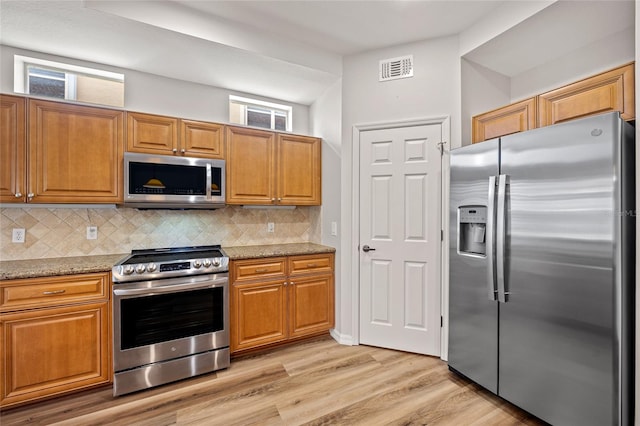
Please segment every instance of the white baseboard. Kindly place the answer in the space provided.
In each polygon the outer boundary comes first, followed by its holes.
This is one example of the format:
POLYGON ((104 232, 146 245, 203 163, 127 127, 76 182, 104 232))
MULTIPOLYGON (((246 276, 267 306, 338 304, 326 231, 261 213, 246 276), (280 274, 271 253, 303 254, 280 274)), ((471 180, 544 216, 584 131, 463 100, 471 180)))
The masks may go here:
POLYGON ((349 335, 345 335, 340 333, 336 330, 334 329, 330 329, 330 334, 339 344, 353 346, 353 345, 357 345, 359 343, 354 342, 353 336, 349 335))

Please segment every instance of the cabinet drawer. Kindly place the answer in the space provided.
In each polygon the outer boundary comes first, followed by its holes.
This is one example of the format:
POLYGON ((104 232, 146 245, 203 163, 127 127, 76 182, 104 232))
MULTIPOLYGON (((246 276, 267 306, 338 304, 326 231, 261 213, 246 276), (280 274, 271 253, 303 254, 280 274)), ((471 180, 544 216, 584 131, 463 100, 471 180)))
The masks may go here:
POLYGON ((333 254, 319 254, 299 256, 294 256, 289 258, 289 271, 290 275, 293 275, 312 272, 329 272, 333 271, 333 254))
POLYGON ((285 267, 286 265, 285 258, 271 258, 262 260, 235 261, 233 266, 235 281, 249 280, 255 278, 270 277, 280 275, 285 275, 285 267))
POLYGON ((0 311, 4 312, 19 309, 33 308, 78 302, 97 299, 108 299, 109 283, 109 273, 100 273, 98 274, 88 274, 30 279, 12 280, 0 283, 0 311))

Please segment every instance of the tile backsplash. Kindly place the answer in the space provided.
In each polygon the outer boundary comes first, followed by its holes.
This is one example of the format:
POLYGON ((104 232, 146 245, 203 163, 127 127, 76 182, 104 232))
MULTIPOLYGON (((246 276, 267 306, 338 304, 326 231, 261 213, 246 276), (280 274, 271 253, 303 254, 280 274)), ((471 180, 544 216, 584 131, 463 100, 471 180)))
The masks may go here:
POLYGON ((0 209, 0 260, 12 260, 127 253, 134 249, 219 244, 226 246, 312 242, 320 242, 320 207, 298 207, 292 210, 268 209, 249 209, 238 206, 228 206, 218 210, 140 210, 128 208, 13 208, 9 207, 0 209), (13 228, 25 228, 26 237, 25 243, 11 243, 13 228), (86 239, 88 226, 98 226, 97 240, 86 239), (275 226, 274 233, 267 233, 267 222, 273 222, 275 226))

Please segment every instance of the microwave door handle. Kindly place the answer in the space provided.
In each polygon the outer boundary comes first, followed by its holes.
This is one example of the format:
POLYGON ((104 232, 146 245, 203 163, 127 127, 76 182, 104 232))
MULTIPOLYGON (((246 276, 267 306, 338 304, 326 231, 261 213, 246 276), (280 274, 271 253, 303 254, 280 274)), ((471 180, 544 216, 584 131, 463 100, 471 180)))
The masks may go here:
POLYGON ((211 195, 212 175, 212 170, 211 163, 207 162, 206 167, 206 196, 207 200, 211 200, 211 195))

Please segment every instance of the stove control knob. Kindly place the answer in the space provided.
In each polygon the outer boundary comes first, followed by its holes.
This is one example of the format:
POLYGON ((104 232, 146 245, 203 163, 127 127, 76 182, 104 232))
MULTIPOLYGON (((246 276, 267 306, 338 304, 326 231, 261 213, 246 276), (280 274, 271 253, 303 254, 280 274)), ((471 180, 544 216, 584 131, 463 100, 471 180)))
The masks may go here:
POLYGON ((208 259, 204 259, 203 263, 204 267, 208 268, 210 267, 212 263, 210 259, 206 258, 208 259))
POLYGON ((157 269, 157 265, 154 263, 149 263, 146 268, 148 272, 154 273, 157 269))
POLYGON ((146 268, 144 264, 138 264, 137 266, 136 264, 135 271, 139 274, 141 274, 145 272, 146 268))
POLYGON ((202 262, 198 259, 199 260, 194 260, 193 263, 193 267, 195 267, 197 269, 201 267, 202 266, 202 262))
POLYGON ((213 266, 215 267, 219 267, 221 263, 219 258, 218 260, 217 258, 215 259, 213 259, 213 266))
POLYGON ((131 265, 127 265, 122 267, 122 272, 124 275, 129 275, 133 274, 134 270, 134 267, 131 265))

